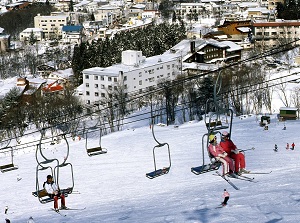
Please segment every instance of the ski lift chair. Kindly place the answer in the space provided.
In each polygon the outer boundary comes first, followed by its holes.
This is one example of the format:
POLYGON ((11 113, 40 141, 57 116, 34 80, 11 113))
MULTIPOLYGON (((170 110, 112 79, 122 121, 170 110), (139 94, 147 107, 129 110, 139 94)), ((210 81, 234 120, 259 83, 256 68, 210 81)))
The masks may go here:
POLYGON ((167 143, 162 143, 158 142, 158 141, 155 136, 154 131, 154 117, 152 117, 152 135, 154 139, 157 143, 157 144, 158 145, 154 146, 153 151, 154 169, 154 171, 147 173, 146 172, 146 177, 148 177, 150 179, 156 178, 157 177, 168 173, 170 169, 171 165, 171 160, 169 144, 167 143), (168 156, 168 162, 169 162, 167 167, 164 167, 160 169, 157 168, 156 160, 156 156, 155 153, 156 149, 160 148, 165 147, 167 148, 168 156))
POLYGON ((0 150, 4 152, 6 151, 9 151, 11 155, 11 163, 3 165, 0 166, 0 169, 2 173, 3 173, 14 170, 18 169, 18 166, 14 164, 13 159, 13 147, 9 146, 5 147, 0 150))
POLYGON ((86 133, 86 145, 85 145, 88 156, 91 156, 103 154, 107 153, 107 149, 102 147, 101 146, 101 141, 102 131, 100 126, 99 131, 100 131, 99 140, 99 146, 94 147, 90 148, 88 148, 88 130, 86 133))
POLYGON ((209 139, 208 139, 210 134, 217 134, 215 133, 211 132, 203 135, 202 140, 202 160, 203 162, 201 166, 191 168, 191 172, 197 175, 209 172, 218 170, 220 167, 222 163, 216 160, 210 153, 208 149, 209 139), (205 147, 208 155, 211 162, 207 164, 205 164, 205 147), (207 138, 205 141, 205 137, 207 138))

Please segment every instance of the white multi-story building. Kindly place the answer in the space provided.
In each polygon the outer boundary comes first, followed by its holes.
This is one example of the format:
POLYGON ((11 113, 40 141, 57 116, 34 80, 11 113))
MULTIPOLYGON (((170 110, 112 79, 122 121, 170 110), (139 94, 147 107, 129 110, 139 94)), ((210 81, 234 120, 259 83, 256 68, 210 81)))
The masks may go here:
POLYGON ((36 28, 40 28, 43 30, 44 38, 49 39, 54 39, 52 38, 61 39, 62 35, 62 27, 67 25, 69 20, 69 16, 67 15, 46 16, 41 16, 39 13, 38 15, 34 17, 34 27, 36 28))
POLYGON ((166 79, 171 80, 175 79, 178 73, 181 59, 176 53, 174 56, 166 55, 161 55, 145 58, 140 51, 127 50, 122 52, 122 63, 114 65, 110 67, 103 68, 99 67, 95 67, 83 70, 83 84, 81 88, 82 98, 85 104, 91 104, 96 103, 106 98, 111 97, 110 93, 119 86, 125 86, 127 94, 132 94, 137 92, 141 92, 152 86, 156 86, 158 82, 166 79))
POLYGON ((294 41, 299 38, 300 32, 300 22, 298 21, 293 21, 289 20, 289 21, 264 22, 253 22, 252 27, 253 36, 255 41, 256 46, 262 46, 275 47, 279 45, 286 44, 290 42, 294 41))

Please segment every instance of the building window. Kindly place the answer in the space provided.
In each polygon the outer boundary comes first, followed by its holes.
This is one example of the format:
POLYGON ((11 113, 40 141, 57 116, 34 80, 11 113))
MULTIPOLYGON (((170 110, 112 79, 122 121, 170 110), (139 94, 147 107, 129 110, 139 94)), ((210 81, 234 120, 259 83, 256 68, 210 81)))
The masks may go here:
POLYGON ((99 93, 97 92, 95 92, 95 96, 98 97, 99 95, 99 93))
POLYGON ((170 69, 170 65, 167 65, 167 69, 170 69))
POLYGON ((124 76, 124 81, 127 81, 127 76, 124 76))
POLYGON ((104 81, 104 76, 101 76, 100 80, 101 78, 101 81, 104 81))
POLYGON ((94 80, 98 80, 98 76, 94 76, 94 80))
POLYGON ((101 84, 101 89, 105 89, 105 85, 101 84))
POLYGON ((142 85, 142 80, 140 80, 139 83, 139 85, 142 85))
POLYGON ((89 79, 89 75, 85 75, 85 79, 89 79))
POLYGON ((87 99, 86 104, 90 104, 90 100, 88 100, 87 99))
POLYGON ((95 88, 98 88, 98 84, 95 84, 95 88))
POLYGON ((89 83, 86 83, 86 87, 89 87, 89 83))
POLYGON ((88 91, 86 91, 86 95, 89 96, 90 94, 90 92, 88 91))
POLYGON ((105 93, 101 93, 101 97, 105 97, 105 93))
POLYGON ((117 82, 117 78, 114 78, 114 82, 117 82))
POLYGON ((112 81, 112 78, 110 77, 108 77, 108 81, 112 81))
POLYGON ((109 90, 112 90, 112 86, 110 84, 108 87, 109 90))

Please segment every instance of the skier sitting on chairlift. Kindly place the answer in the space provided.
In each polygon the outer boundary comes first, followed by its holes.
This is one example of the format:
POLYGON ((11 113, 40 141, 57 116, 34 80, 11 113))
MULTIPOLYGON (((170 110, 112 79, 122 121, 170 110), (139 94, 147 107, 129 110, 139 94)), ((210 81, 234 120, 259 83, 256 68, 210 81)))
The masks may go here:
POLYGON ((209 143, 210 143, 208 147, 209 151, 211 154, 211 155, 215 157, 215 159, 223 163, 223 175, 229 175, 233 177, 236 177, 234 173, 234 168, 232 159, 231 159, 221 146, 217 143, 217 139, 216 135, 210 135, 209 138, 209 143), (228 168, 229 165, 229 170, 228 168))
POLYGON ((226 131, 225 130, 222 134, 222 138, 220 144, 220 145, 228 155, 231 158, 235 161, 235 174, 240 175, 244 173, 249 173, 251 172, 245 169, 246 164, 245 159, 245 155, 241 152, 240 152, 236 146, 232 141, 230 138, 230 134, 226 131))
POLYGON ((57 185, 54 183, 53 179, 54 178, 50 175, 47 176, 47 180, 43 185, 44 188, 47 192, 49 197, 54 199, 54 207, 55 211, 59 212, 58 205, 58 197, 62 198, 61 199, 61 209, 67 209, 67 207, 65 205, 65 196, 62 194, 61 194, 59 189, 57 185))

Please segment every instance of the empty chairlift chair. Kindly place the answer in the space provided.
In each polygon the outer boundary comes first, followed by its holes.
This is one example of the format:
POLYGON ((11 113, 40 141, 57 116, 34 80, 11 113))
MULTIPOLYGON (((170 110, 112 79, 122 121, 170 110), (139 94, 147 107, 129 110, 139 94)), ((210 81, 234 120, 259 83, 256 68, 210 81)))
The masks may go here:
POLYGON ((87 154, 89 155, 87 156, 91 156, 103 154, 107 153, 107 149, 102 147, 101 144, 102 131, 100 127, 99 128, 99 146, 91 147, 88 146, 88 134, 89 130, 87 130, 86 135, 86 143, 85 145, 87 154))
POLYGON ((3 148, 1 148, 0 152, 2 152, 5 157, 5 153, 8 153, 10 157, 10 161, 8 164, 6 159, 2 158, 0 159, 7 163, 3 164, 1 164, 0 169, 2 173, 3 173, 14 170, 18 169, 18 166, 14 164, 13 159, 14 156, 13 151, 13 147, 11 146, 7 146, 3 148))
POLYGON ((170 152, 170 148, 168 143, 159 143, 154 134, 154 121, 152 117, 152 133, 154 140, 158 143, 156 144, 158 145, 154 146, 153 151, 154 169, 154 171, 147 173, 146 176, 147 177, 150 179, 156 178, 157 177, 168 173, 170 169, 171 165, 171 159, 170 152), (159 149, 163 149, 163 148, 167 149, 168 159, 168 165, 162 168, 157 168, 156 157, 156 150, 159 149))

